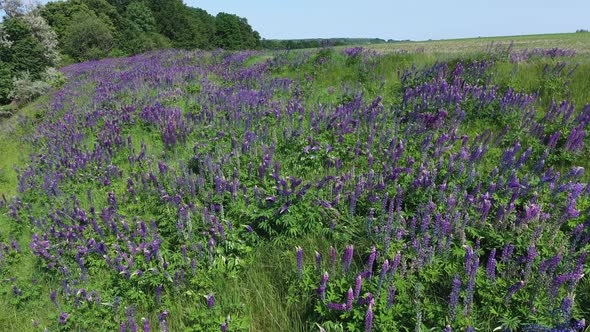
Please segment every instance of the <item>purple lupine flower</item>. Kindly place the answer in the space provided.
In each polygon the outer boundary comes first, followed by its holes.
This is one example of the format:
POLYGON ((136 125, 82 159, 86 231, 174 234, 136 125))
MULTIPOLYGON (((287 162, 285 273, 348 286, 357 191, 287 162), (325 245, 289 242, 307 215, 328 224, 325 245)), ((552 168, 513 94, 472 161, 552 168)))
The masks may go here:
POLYGON ((527 251, 526 260, 525 275, 525 279, 528 279, 532 271, 532 266, 535 259, 538 255, 539 255, 534 245, 531 245, 527 251))
POLYGON ((54 290, 55 291, 51 291, 50 296, 51 301, 53 302, 55 306, 59 308, 59 304, 57 302, 56 295, 56 291, 54 290))
POLYGON ((509 302, 517 291, 521 289, 526 284, 522 280, 518 282, 509 287, 508 291, 506 295, 505 300, 507 302, 509 302))
POLYGON ((374 262, 376 257, 376 250, 375 246, 373 246, 370 253, 367 266, 367 271, 371 274, 372 274, 374 262))
POLYGON ((222 323, 220 326, 220 330, 223 332, 227 332, 228 328, 228 323, 226 322, 222 323))
POLYGON ((505 263, 509 261, 514 251, 515 247, 513 244, 507 244, 503 249, 502 254, 500 259, 502 263, 505 263))
POLYGON ((127 328, 126 322, 122 321, 124 322, 121 322, 119 330, 121 332, 126 332, 127 328))
POLYGON ((161 297, 163 286, 162 284, 161 284, 157 286, 156 291, 156 302, 159 304, 161 304, 161 297))
POLYGON ((353 245, 348 245, 345 250, 344 254, 342 257, 342 264, 343 272, 346 273, 349 271, 353 256, 354 249, 353 245))
POLYGON ((367 312, 365 316, 365 332, 372 332, 374 313, 373 315, 374 299, 371 299, 371 300, 368 307, 367 312))
POLYGON ((584 276, 584 274, 578 273, 564 273, 566 274, 561 274, 557 276, 553 279, 553 283, 551 288, 551 292, 554 297, 556 297, 558 293, 558 291, 562 284, 563 284, 570 281, 575 284, 576 283, 584 276))
POLYGON ((316 263, 316 269, 318 273, 321 273, 322 267, 322 254, 317 251, 315 251, 316 263))
POLYGON ((346 307, 347 311, 352 311, 352 306, 354 298, 354 293, 352 288, 349 288, 348 292, 347 290, 347 294, 346 307))
POLYGON ((486 267, 486 273, 489 279, 490 279, 493 283, 495 279, 496 265, 496 261, 495 257, 496 253, 496 249, 494 247, 490 253, 486 267))
POLYGON ((66 324, 70 316, 69 314, 65 312, 61 312, 59 316, 59 324, 63 325, 66 324))
POLYGON ((317 290, 318 295, 319 295, 323 302, 325 299, 325 293, 329 276, 327 272, 325 272, 322 277, 322 279, 320 283, 320 287, 317 290))
POLYGON ((583 274, 584 266, 584 262, 585 262, 588 255, 589 254, 585 251, 581 253, 581 254, 578 258, 575 271, 574 272, 578 274, 583 274))
POLYGON ((303 250, 301 247, 297 246, 296 249, 296 253, 297 269, 300 276, 304 275, 303 274, 303 250))
POLYGON ((539 274, 543 274, 547 273, 547 275, 552 275, 555 270, 561 261, 562 257, 562 255, 557 255, 549 258, 543 261, 539 264, 539 274))
POLYGON ((23 293, 24 292, 15 285, 13 285, 13 294, 16 296, 21 296, 23 293))
POLYGON ((474 251, 473 250, 470 246, 466 246, 465 248, 466 252, 465 257, 465 273, 468 277, 469 276, 472 274, 472 262, 475 255, 474 251))
POLYGON ((341 311, 345 311, 346 309, 346 304, 334 303, 331 302, 327 304, 327 308, 333 310, 341 311))
POLYGON ((360 275, 358 275, 355 282, 354 297, 354 298, 358 298, 359 297, 362 285, 362 276, 360 275))
POLYGON ((524 222, 528 222, 538 217, 539 217, 541 209, 539 205, 534 203, 531 203, 531 204, 525 207, 525 211, 524 222))
POLYGON ((135 324, 135 320, 134 315, 135 307, 131 306, 133 307, 126 308, 126 315, 128 319, 128 325, 131 332, 137 332, 137 325, 135 324))
POLYGON ((161 331, 164 332, 169 332, 169 330, 166 318, 168 317, 169 313, 168 311, 164 311, 158 315, 158 319, 160 324, 161 331))
POLYGON ((401 260, 401 253, 398 252, 395 257, 391 266, 390 271, 390 275, 393 276, 397 270, 398 267, 401 260))
POLYGON ((571 318, 572 314, 573 306, 573 299, 569 296, 565 296, 567 297, 564 297, 561 303, 561 312, 563 319, 567 321, 571 318))
POLYGON ((390 306, 393 306, 395 299, 396 293, 396 289, 395 284, 393 284, 388 287, 387 302, 387 307, 388 309, 392 307, 390 306))
POLYGON ((115 296, 113 303, 113 311, 116 312, 118 311, 118 309, 120 302, 120 298, 121 297, 115 296))
POLYGON ((146 318, 142 318, 143 324, 143 332, 150 332, 150 324, 148 319, 146 318))
POLYGON ((580 320, 574 320, 570 325, 573 330, 574 328, 574 331, 583 331, 586 326, 585 318, 580 320))
POLYGON ((335 268, 337 257, 336 250, 332 245, 330 248, 330 258, 332 269, 333 271, 335 268))
POLYGON ((456 309, 458 305, 461 287, 462 283, 460 278, 458 274, 455 274, 452 285, 452 289, 449 300, 449 313, 452 322, 455 318, 456 314, 456 309))
POLYGON ((205 297, 207 301, 207 304, 209 308, 213 308, 215 304, 215 301, 214 294, 211 293, 211 294, 206 295, 205 297))

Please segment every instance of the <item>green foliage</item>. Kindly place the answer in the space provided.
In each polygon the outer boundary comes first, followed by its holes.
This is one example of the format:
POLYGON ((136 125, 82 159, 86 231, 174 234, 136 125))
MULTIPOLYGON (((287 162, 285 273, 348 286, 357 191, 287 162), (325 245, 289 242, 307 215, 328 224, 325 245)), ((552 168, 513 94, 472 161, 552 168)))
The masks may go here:
POLYGON ((0 104, 6 104, 10 102, 9 96, 13 88, 13 77, 12 79, 13 72, 11 64, 1 61, 0 62, 0 104))
POLYGON ((224 13, 219 13, 216 17, 215 23, 216 27, 215 40, 215 46, 229 50, 250 49, 255 49, 259 47, 260 37, 256 31, 253 31, 245 18, 241 18, 235 15, 224 13))
POLYGON ((23 104, 29 102, 38 97, 48 92, 51 87, 50 84, 42 80, 36 80, 32 79, 28 72, 24 72, 19 76, 15 77, 13 83, 13 88, 9 95, 10 98, 19 104, 23 104))
POLYGON ((92 60, 98 59, 107 55, 112 48, 114 38, 112 31, 112 27, 107 23, 95 15, 90 13, 79 12, 72 17, 73 23, 67 27, 63 48, 64 53, 79 61, 92 60))
POLYGON ((150 0, 146 1, 128 0, 70 0, 59 2, 51 2, 41 8, 41 13, 57 34, 65 57, 64 64, 110 56, 132 55, 150 50, 166 48, 207 49, 219 48, 232 49, 254 49, 260 46, 260 36, 252 28, 245 19, 234 15, 225 14, 219 19, 200 9, 186 6, 181 0, 150 0))
POLYGON ((0 44, 0 104, 5 104, 13 100, 13 97, 18 97, 22 100, 29 100, 32 96, 40 95, 46 90, 40 86, 43 75, 48 67, 52 65, 51 60, 46 55, 46 49, 40 40, 36 38, 30 25, 24 20, 20 18, 11 18, 2 22, 2 30, 8 37, 9 44, 0 44), (38 81, 35 87, 29 83, 34 81, 38 81), (20 79, 26 76, 26 80, 20 79), (15 83, 18 76, 18 84, 15 83), (13 91, 17 87, 19 91, 13 91))
POLYGON ((132 26, 137 30, 144 32, 153 32, 156 28, 156 22, 154 17, 150 9, 145 3, 141 2, 134 2, 129 4, 126 8, 125 16, 132 26))

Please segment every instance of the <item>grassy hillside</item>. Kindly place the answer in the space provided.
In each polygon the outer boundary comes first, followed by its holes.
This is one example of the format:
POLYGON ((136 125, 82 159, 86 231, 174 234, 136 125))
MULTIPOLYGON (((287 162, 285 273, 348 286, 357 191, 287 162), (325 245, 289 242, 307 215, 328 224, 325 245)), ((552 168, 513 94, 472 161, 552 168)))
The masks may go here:
POLYGON ((380 52, 409 52, 444 53, 461 54, 486 51, 493 47, 494 44, 501 44, 503 48, 511 44, 514 49, 533 49, 537 48, 548 49, 553 48, 574 49, 580 54, 590 54, 590 33, 563 33, 559 34, 526 35, 520 36, 486 37, 478 38, 458 39, 427 41, 407 42, 380 44, 376 44, 370 48, 380 52))
POLYGON ((0 232, 0 330, 51 331, 364 331, 452 330, 584 331, 583 320, 590 321, 590 288, 587 253, 590 240, 590 203, 589 168, 590 138, 586 134, 590 120, 590 56, 582 49, 553 49, 557 44, 531 52, 503 47, 477 49, 471 40, 426 43, 417 53, 413 42, 405 52, 375 48, 321 49, 308 52, 216 52, 162 51, 63 67, 67 84, 2 124, 1 137, 0 232))

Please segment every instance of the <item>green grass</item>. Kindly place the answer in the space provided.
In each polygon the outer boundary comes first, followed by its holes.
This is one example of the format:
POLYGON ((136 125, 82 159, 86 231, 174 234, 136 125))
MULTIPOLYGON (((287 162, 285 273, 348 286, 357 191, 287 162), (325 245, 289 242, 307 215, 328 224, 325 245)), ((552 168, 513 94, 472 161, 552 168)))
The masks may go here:
POLYGON ((7 119, 0 120, 0 193, 4 193, 8 196, 14 196, 17 192, 17 181, 14 166, 21 166, 25 164, 30 148, 25 139, 34 131, 34 123, 42 117, 41 109, 37 106, 48 100, 47 96, 40 98, 35 102, 29 104, 18 110, 16 110, 14 115, 7 119))
POLYGON ((414 52, 421 49, 426 53, 445 54, 462 54, 487 50, 492 44, 501 44, 505 46, 512 44, 515 49, 554 48, 574 49, 580 54, 590 54, 590 33, 562 33, 560 34, 549 34, 514 36, 488 37, 477 38, 455 39, 427 41, 403 42, 397 43, 375 44, 366 47, 383 53, 400 52, 414 52))

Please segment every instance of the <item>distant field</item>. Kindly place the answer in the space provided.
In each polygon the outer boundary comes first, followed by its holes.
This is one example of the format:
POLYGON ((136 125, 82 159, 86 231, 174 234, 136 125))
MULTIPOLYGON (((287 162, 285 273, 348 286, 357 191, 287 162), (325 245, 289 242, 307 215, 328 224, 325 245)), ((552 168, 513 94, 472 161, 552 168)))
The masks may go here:
POLYGON ((427 41, 374 44, 367 47, 380 52, 410 52, 423 51, 427 53, 467 53, 477 51, 484 51, 490 48, 491 45, 500 43, 507 46, 512 42, 515 49, 554 48, 573 49, 577 50, 579 54, 590 54, 590 33, 567 33, 563 34, 552 34, 498 37, 490 37, 427 41))

